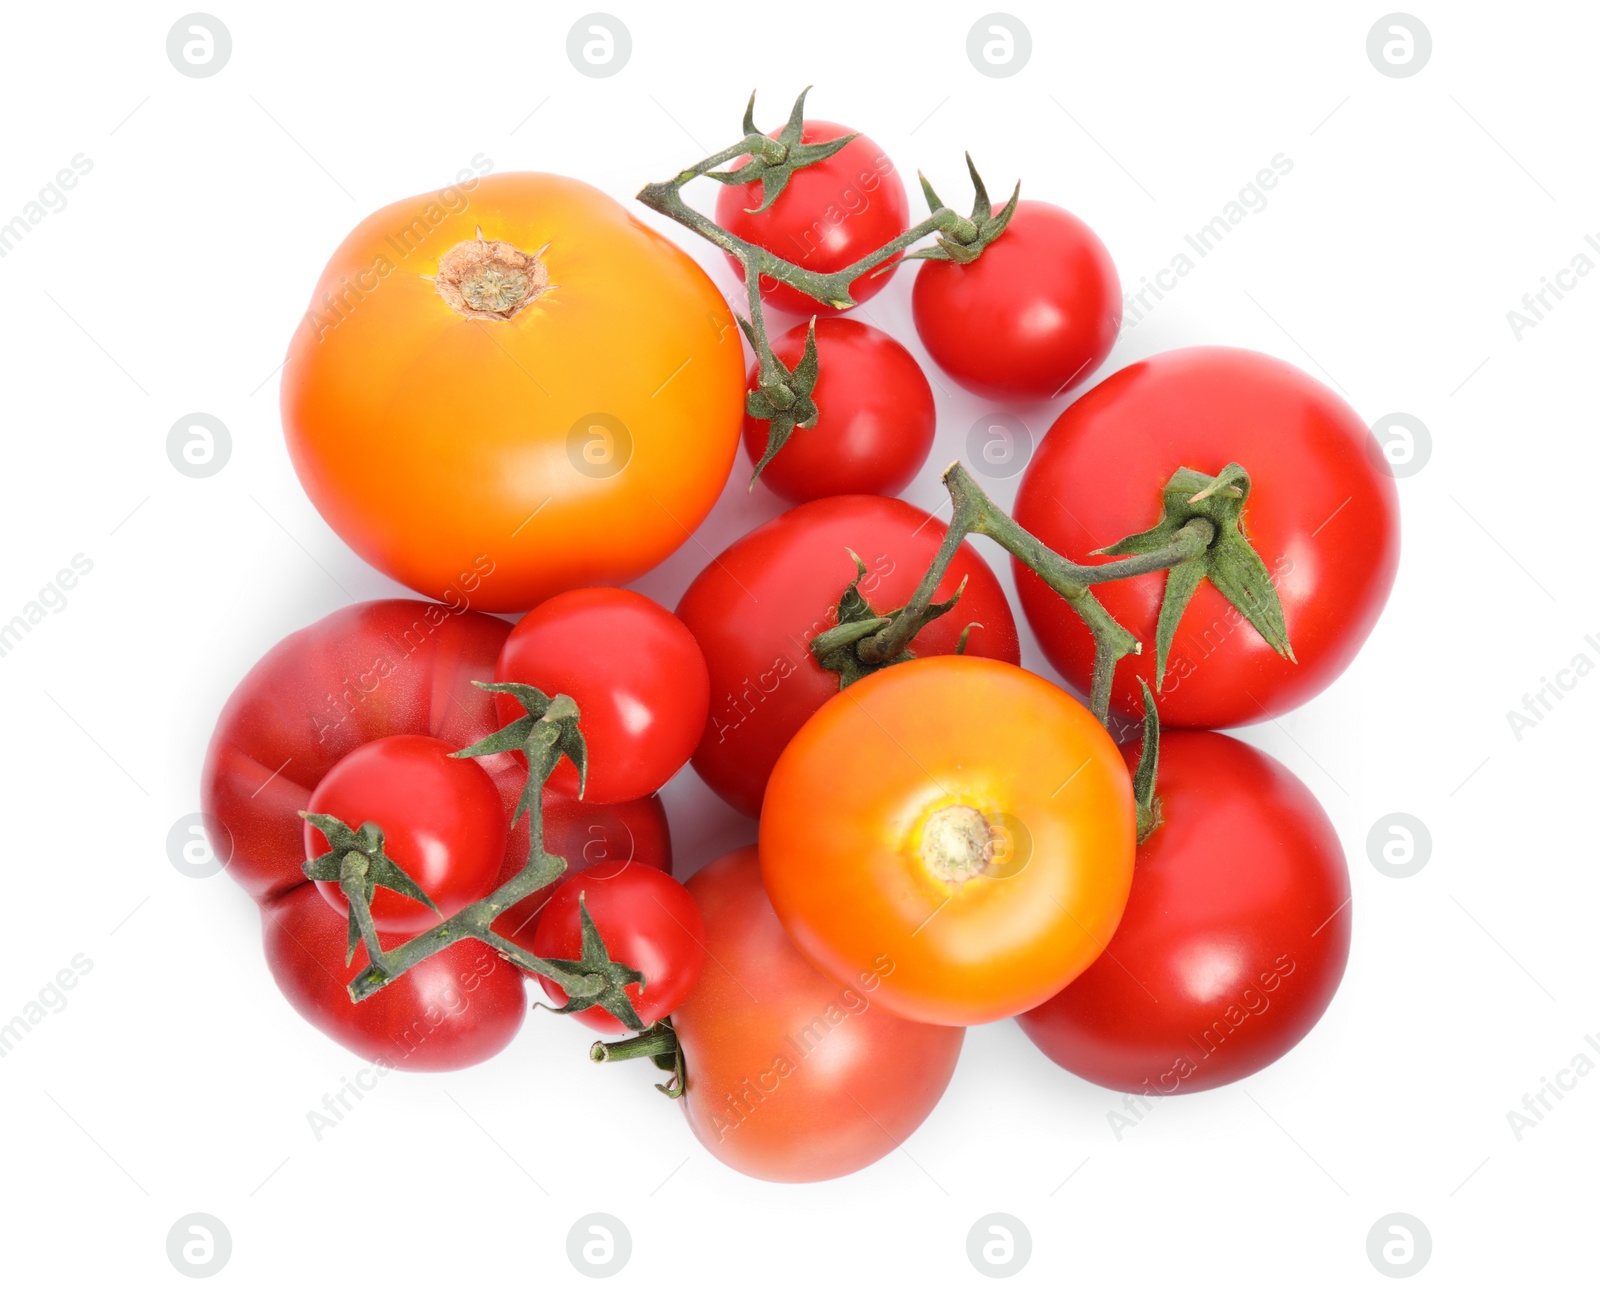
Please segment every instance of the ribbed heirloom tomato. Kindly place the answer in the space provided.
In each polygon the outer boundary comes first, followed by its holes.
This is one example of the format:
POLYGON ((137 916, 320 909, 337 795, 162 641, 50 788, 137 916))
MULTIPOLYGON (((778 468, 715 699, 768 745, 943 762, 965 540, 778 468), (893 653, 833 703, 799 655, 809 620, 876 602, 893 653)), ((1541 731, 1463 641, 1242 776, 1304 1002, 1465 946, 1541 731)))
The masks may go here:
POLYGON ((677 548, 711 509, 732 467, 743 416, 743 354, 739 333, 718 290, 690 257, 599 190, 563 176, 526 173, 497 175, 388 206, 364 220, 337 249, 314 290, 311 308, 292 339, 282 378, 282 414, 291 458, 309 497, 331 526, 369 563, 429 597, 491 611, 523 610, 568 587, 629 582, 677 548))
POLYGON ((896 663, 851 685, 825 704, 795 736, 773 770, 761 815, 759 845, 764 881, 780 920, 801 951, 832 978, 847 982, 887 955, 897 967, 876 994, 883 1007, 912 1019, 951 1025, 989 1022, 1031 1008, 1059 992, 1098 957, 1122 915, 1134 869, 1134 810, 1130 776, 1114 743, 1090 712, 1056 686, 1012 664, 954 655, 896 663))

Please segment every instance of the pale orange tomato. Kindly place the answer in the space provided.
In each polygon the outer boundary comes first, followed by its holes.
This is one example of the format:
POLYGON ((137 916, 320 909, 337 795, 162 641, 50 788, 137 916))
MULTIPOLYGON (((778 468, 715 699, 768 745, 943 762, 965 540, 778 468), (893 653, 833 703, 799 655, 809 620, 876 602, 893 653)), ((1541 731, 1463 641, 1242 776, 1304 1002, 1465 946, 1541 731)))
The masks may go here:
POLYGON ((429 597, 486 611, 522 610, 573 586, 626 583, 657 564, 683 542, 710 510, 731 471, 743 421, 744 368, 739 331, 713 283, 688 255, 596 188, 561 176, 517 172, 395 203, 365 219, 334 252, 292 341, 283 374, 282 412, 291 459, 312 501, 334 530, 375 567, 429 597))
POLYGON ((771 902, 794 943, 822 970, 843 983, 874 966, 882 980, 875 997, 886 1008, 911 1019, 947 1025, 977 1024, 1015 1015, 1050 998, 1096 960, 1119 922, 1132 882, 1135 830, 1131 777, 1112 739, 1086 709, 1058 687, 1012 664, 976 657, 943 655, 893 665, 839 692, 806 723, 780 757, 765 793, 759 832, 760 861, 771 902))

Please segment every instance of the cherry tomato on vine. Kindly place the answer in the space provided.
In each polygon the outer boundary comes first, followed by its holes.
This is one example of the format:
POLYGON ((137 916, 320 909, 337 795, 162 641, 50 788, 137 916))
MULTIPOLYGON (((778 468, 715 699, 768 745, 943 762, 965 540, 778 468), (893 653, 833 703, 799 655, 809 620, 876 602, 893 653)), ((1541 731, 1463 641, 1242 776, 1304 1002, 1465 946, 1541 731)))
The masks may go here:
POLYGON ((969 264, 927 259, 920 265, 913 288, 913 316, 919 337, 939 366, 966 389, 996 400, 1043 400, 1057 398, 1086 380, 1111 352, 1121 326, 1122 306, 1119 277, 1107 249, 1090 227, 1069 212, 1046 202, 1023 200, 1000 236, 969 264))
MULTIPOLYGON (((1344 400, 1303 372, 1271 356, 1232 348, 1198 347, 1160 354, 1116 372, 1068 408, 1044 437, 1024 475, 1013 512, 1017 521, 1048 545, 1076 561, 1095 561, 1089 553, 1154 525, 1161 515, 1161 489, 1180 465, 1212 474, 1237 461, 1252 477, 1242 528, 1264 563, 1280 597, 1295 661, 1280 658, 1208 581, 1201 584, 1179 623, 1159 690, 1154 674, 1154 636, 1166 575, 1157 573, 1097 586, 1096 593, 1113 616, 1147 645, 1142 655, 1124 657, 1114 674, 1113 707, 1130 720, 1142 715, 1141 677, 1156 691, 1162 723, 1175 727, 1229 728, 1281 715, 1323 690, 1343 671, 1366 638, 1386 601, 1399 559, 1397 488, 1367 427, 1344 400)), ((1093 667, 1092 637, 1068 607, 1035 576, 1018 566, 1017 583, 1023 607, 1047 657, 1073 687, 1087 691, 1093 667)))
MULTIPOLYGON (((705 928, 699 911, 686 888, 660 870, 628 861, 618 865, 601 865, 562 881, 541 914, 530 950, 543 959, 578 960, 583 954, 583 938, 579 902, 581 898, 611 958, 644 974, 644 982, 625 989, 645 1029, 677 1009, 696 984, 705 960, 705 928)), ((631 1031, 602 1006, 593 1006, 572 1016, 602 1034, 620 1034, 631 1031)), ((568 995, 551 980, 539 975, 539 982, 554 1005, 566 1005, 568 995)))
MULTIPOLYGON (((819 413, 815 426, 794 431, 780 452, 764 469, 760 479, 781 496, 796 502, 840 494, 896 494, 908 485, 925 462, 934 438, 936 415, 932 389, 916 360, 900 343, 882 331, 850 318, 826 317, 816 321, 816 344, 820 365, 817 383, 811 395, 819 413)), ((808 326, 802 324, 772 341, 773 352, 792 371, 804 352, 808 326)), ((765 451, 770 422, 747 416, 743 438, 752 462, 759 462, 765 451)), ((752 366, 747 385, 755 389, 759 366, 752 366)))
MULTIPOLYGON (((495 953, 477 940, 463 940, 425 960, 359 1005, 351 1001, 345 985, 369 964, 365 948, 359 945, 350 964, 346 966, 347 922, 307 882, 263 903, 261 910, 265 955, 274 980, 293 1007, 320 1031, 367 1061, 407 1071, 446 1071, 476 1065, 501 1051, 519 1031, 527 1013, 525 979, 495 953)), ((381 934, 380 943, 387 950, 407 940, 404 934, 381 934)))
MULTIPOLYGON (((736 541, 699 574, 682 597, 677 613, 701 645, 711 676, 711 706, 692 764, 717 795, 748 815, 757 815, 772 767, 794 733, 839 687, 839 676, 821 667, 808 648, 814 636, 837 623, 837 602, 857 572, 849 553, 857 553, 866 569, 859 592, 882 614, 907 603, 945 537, 946 526, 925 512, 897 499, 858 495, 822 499, 799 505, 736 541)), ((969 544, 961 545, 936 595, 947 600, 966 578, 966 590, 953 610, 923 627, 910 648, 917 656, 953 654, 968 624, 967 654, 1018 662, 1019 646, 1012 614, 995 574, 969 544)))
MULTIPOLYGON (((896 238, 909 227, 909 206, 904 184, 885 152, 865 135, 860 134, 835 155, 795 171, 784 190, 764 213, 755 211, 762 203, 763 185, 758 181, 740 186, 724 186, 717 195, 716 220, 723 229, 808 270, 828 274, 847 267, 896 238)), ((787 285, 763 276, 760 288, 763 301, 773 307, 805 315, 830 313, 832 308, 787 285)), ((821 120, 806 120, 800 142, 807 144, 825 142, 852 133, 848 127, 821 120)), ((876 277, 864 273, 850 288, 858 305, 882 291, 896 270, 892 267, 876 277)), ((730 257, 741 276, 743 267, 730 257)))
MULTIPOLYGON (((370 820, 384 829, 386 854, 430 897, 438 911, 389 888, 375 888, 370 908, 375 927, 384 932, 419 933, 492 891, 506 850, 507 816, 494 781, 472 760, 451 758, 452 747, 433 737, 406 734, 380 738, 357 748, 334 766, 311 793, 309 812, 334 815, 354 830, 370 820)), ((307 820, 304 827, 306 858, 316 858, 330 849, 324 834, 307 820)), ((317 882, 323 897, 342 915, 349 909, 337 883, 317 882)))
POLYGON ((1240 741, 1208 731, 1168 731, 1161 739, 1158 778, 1163 821, 1139 848, 1129 902, 1104 955, 1055 997, 1018 1019, 1025 1033, 1057 1064, 1098 1085, 1155 1096, 1205 1090, 1251 1075, 1284 1055, 1314 1027, 1340 984, 1351 940, 1350 881, 1337 833, 1310 791, 1281 764, 1240 741))
POLYGON ((855 683, 827 702, 795 735, 773 770, 762 809, 759 846, 763 877, 774 908, 796 946, 824 972, 846 982, 886 954, 898 967, 877 992, 882 1006, 908 1018, 949 1025, 990 1022, 1039 1005, 1087 969, 1116 928, 1132 881, 1135 809, 1130 777, 1111 738, 1087 710, 1056 686, 1014 665, 979 658, 935 657, 893 665, 855 683))
MULTIPOLYGON (((615 803, 639 798, 658 791, 690 757, 706 721, 709 687, 706 665, 692 633, 671 613, 640 593, 618 588, 586 588, 560 594, 534 608, 510 631, 495 670, 495 680, 528 683, 551 695, 566 693, 577 703, 588 756, 588 775, 582 798, 589 803, 615 803)), ((578 795, 578 772, 570 760, 561 759, 547 784, 562 795, 578 795)), ((498 695, 497 704, 502 723, 510 723, 526 712, 511 695, 498 695)))
POLYGON ((699 984, 672 1016, 686 1068, 686 1093, 680 1102, 696 1137, 717 1159, 747 1175, 777 1182, 821 1181, 856 1171, 894 1151, 925 1119, 949 1085, 965 1030, 913 1022, 890 1013, 882 1004, 883 990, 901 970, 887 955, 841 984, 820 973, 796 950, 783 931, 763 890, 755 848, 745 848, 704 866, 686 885, 703 914, 708 957, 699 984))

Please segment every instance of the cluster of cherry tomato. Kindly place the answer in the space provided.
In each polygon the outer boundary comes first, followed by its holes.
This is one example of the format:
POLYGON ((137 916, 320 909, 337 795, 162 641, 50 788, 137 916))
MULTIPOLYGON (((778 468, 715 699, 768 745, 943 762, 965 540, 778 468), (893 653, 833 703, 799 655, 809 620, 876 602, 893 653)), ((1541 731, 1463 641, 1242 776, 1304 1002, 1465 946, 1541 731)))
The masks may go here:
MULTIPOLYGON (((1022 476, 1014 519, 1051 549, 1078 562, 1155 523, 1173 470, 1249 467, 1245 528, 1280 600, 1294 654, 1276 652, 1209 579, 1189 599, 1160 678, 1149 649, 1116 666, 1112 711, 1137 722, 1150 687, 1160 707, 1159 823, 1140 840, 1135 827, 1135 744, 1123 748, 1067 690, 1021 666, 1016 621, 999 579, 963 541, 934 595, 954 605, 920 629, 904 658, 845 680, 810 648, 847 618, 888 624, 936 559, 947 525, 894 495, 918 476, 933 440, 935 409, 927 377, 903 344, 773 281, 758 286, 770 308, 815 313, 816 414, 770 461, 760 479, 797 505, 711 559, 671 612, 619 583, 654 565, 710 511, 741 431, 754 462, 768 435, 720 296, 681 250, 584 185, 547 175, 482 180, 475 211, 433 222, 466 278, 435 291, 401 275, 339 321, 297 337, 285 375, 284 416, 295 463, 321 511, 359 552, 433 600, 389 599, 343 609, 281 641, 241 682, 222 713, 204 768, 204 807, 229 871, 261 905, 268 963, 288 1000, 321 1030, 372 1062, 421 1071, 474 1065, 505 1048, 527 1017, 530 980, 557 1010, 575 1003, 538 965, 581 963, 593 938, 639 978, 626 988, 641 1034, 595 1003, 572 1012, 609 1041, 599 1055, 653 1055, 706 1148, 741 1172, 807 1181, 854 1171, 889 1152, 924 1120, 950 1081, 967 1025, 1015 1017, 1046 1056, 1091 1082, 1152 1097, 1201 1090, 1252 1073, 1288 1051, 1321 1016, 1342 976, 1350 940, 1349 879, 1336 833, 1310 791, 1267 755, 1214 730, 1281 715, 1327 686, 1349 663, 1383 608, 1399 557, 1396 491, 1364 425, 1341 399, 1290 365, 1244 351, 1204 347, 1157 356, 1113 374, 1061 413, 1022 476), (369 963, 340 884, 305 875, 330 842, 305 813, 381 828, 386 852, 428 900, 379 886, 368 908, 383 953, 485 900, 528 866, 531 841, 566 862, 559 878, 493 915, 494 938, 455 940, 358 1003, 346 987, 369 963), (490 680, 576 701, 587 759, 560 758, 541 789, 538 831, 515 824, 530 768, 518 750, 459 757, 526 711, 490 680), (659 791, 687 762, 718 796, 759 821, 759 841, 676 879, 659 791), (623 466, 570 456, 575 434, 616 422, 623 466), (652 375, 685 349, 694 360, 644 398, 652 375)), ((920 263, 912 297, 918 337, 953 381, 999 401, 1055 399, 1090 377, 1117 338, 1121 293, 1109 254, 1087 225, 1049 203, 1019 202, 993 245, 920 263)), ((760 183, 724 184, 717 221, 736 237, 825 274, 849 267, 905 230, 910 206, 897 171, 859 135, 794 176, 768 206, 760 183)), ((1090 689, 1095 641, 1067 602, 1018 561, 1019 602, 1049 662, 1079 695, 1090 689)), ((1167 573, 1154 571, 1095 588, 1107 611, 1146 644, 1156 639, 1167 573)), ((412 211, 401 202, 357 228, 329 266, 318 299, 412 211)), ((810 328, 804 323, 771 342, 788 371, 802 365, 810 328)), ((836 140, 845 128, 807 120, 803 142, 836 140)), ((856 280, 857 302, 888 282, 883 272, 856 280)))

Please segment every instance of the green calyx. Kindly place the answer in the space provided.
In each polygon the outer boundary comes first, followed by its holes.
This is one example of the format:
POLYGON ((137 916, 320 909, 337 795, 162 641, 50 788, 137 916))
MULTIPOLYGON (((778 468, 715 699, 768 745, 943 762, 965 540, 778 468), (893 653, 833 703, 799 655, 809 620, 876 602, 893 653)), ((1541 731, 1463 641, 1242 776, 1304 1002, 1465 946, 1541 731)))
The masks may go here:
POLYGON ((820 413, 812 397, 819 374, 819 362, 815 335, 816 319, 812 317, 802 355, 791 371, 769 348, 763 356, 762 340, 748 321, 739 317, 738 322, 761 359, 758 375, 758 387, 747 396, 747 412, 752 417, 769 422, 767 445, 750 478, 751 489, 761 473, 783 447, 796 429, 808 429, 816 425, 820 413))
POLYGON ((755 92, 750 96, 743 120, 743 129, 747 140, 751 141, 751 153, 744 164, 730 171, 708 171, 706 176, 726 185, 742 185, 759 180, 763 187, 762 201, 757 207, 748 209, 752 214, 766 211, 786 188, 795 171, 831 157, 857 137, 853 134, 820 143, 802 143, 805 99, 811 87, 807 87, 796 99, 787 122, 774 138, 759 131, 754 122, 755 92))
POLYGON ((599 1005, 627 1028, 641 1029, 643 1025, 626 990, 628 986, 645 982, 644 974, 612 959, 580 893, 579 910, 582 937, 581 958, 577 960, 541 958, 547 966, 574 976, 584 976, 586 991, 568 994, 566 1005, 549 1008, 557 1014, 576 1013, 599 1005))
MULTIPOLYGON (((957 217, 941 228, 934 245, 907 254, 906 259, 947 260, 962 264, 973 262, 1005 230, 1016 210, 1020 197, 1020 179, 1007 203, 997 214, 994 210, 984 184, 969 153, 965 156, 975 195, 971 218, 957 217)), ((925 175, 919 172, 919 180, 931 212, 936 215, 946 208, 925 175)))
POLYGON ((586 784, 587 760, 586 744, 579 726, 579 712, 575 702, 565 694, 552 698, 533 686, 515 682, 473 682, 484 691, 512 695, 526 710, 523 716, 472 745, 453 753, 450 757, 471 758, 515 750, 525 754, 530 771, 543 767, 543 774, 528 776, 510 824, 515 827, 542 789, 543 781, 559 755, 566 755, 577 768, 580 799, 586 784))
POLYGON ((1155 792, 1159 758, 1160 727, 1155 700, 1147 683, 1141 677, 1140 682, 1143 698, 1144 711, 1140 757, 1133 776, 1133 787, 1135 802, 1136 840, 1141 844, 1162 824, 1161 803, 1155 792))
POLYGON ((1293 661, 1283 609, 1267 568, 1246 537, 1242 522, 1251 484, 1245 468, 1232 462, 1214 477, 1188 468, 1179 468, 1162 490, 1162 517, 1154 527, 1098 551, 1101 556, 1135 556, 1167 549, 1192 522, 1205 521, 1213 530, 1203 550, 1169 567, 1157 624, 1155 672, 1159 692, 1179 620, 1202 581, 1208 579, 1279 655, 1293 661))
POLYGON ((636 1058, 649 1058, 658 1069, 671 1074, 667 1082, 655 1084, 656 1089, 671 1099, 680 1099, 686 1092, 686 1077, 683 1052, 670 1018, 665 1018, 633 1037, 612 1042, 596 1041, 590 1049, 590 1059, 598 1064, 636 1058))
POLYGON ((350 964, 357 946, 366 941, 370 961, 377 963, 383 956, 369 909, 377 887, 386 888, 426 905, 437 914, 438 908, 418 884, 385 853, 383 829, 369 820, 356 830, 333 815, 303 811, 299 815, 324 835, 330 845, 329 851, 303 863, 302 871, 309 880, 338 884, 348 906, 348 934, 346 964, 350 964))
MULTIPOLYGON (((880 615, 861 592, 859 586, 866 573, 866 566, 855 552, 847 550, 856 567, 857 574, 841 595, 837 608, 837 625, 815 636, 809 644, 814 657, 822 667, 839 675, 841 690, 878 670, 915 658, 908 646, 885 659, 863 660, 857 649, 860 644, 899 620, 906 613, 904 607, 880 615)), ((953 609, 967 586, 965 578, 947 601, 931 604, 918 616, 916 625, 907 636, 907 642, 928 623, 953 609)), ((956 654, 964 653, 971 624, 961 633, 956 654)))

